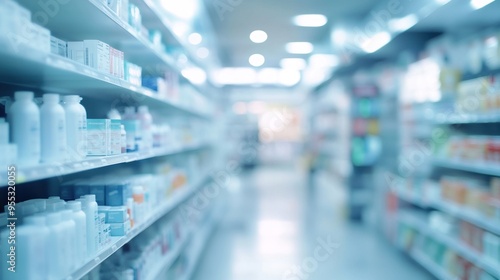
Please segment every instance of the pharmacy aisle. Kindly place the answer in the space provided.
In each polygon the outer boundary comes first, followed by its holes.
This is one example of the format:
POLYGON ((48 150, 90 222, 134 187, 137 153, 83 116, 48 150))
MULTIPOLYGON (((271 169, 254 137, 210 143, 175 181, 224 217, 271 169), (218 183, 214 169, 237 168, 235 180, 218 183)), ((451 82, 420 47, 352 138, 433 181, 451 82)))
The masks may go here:
POLYGON ((282 279, 381 279, 391 280, 408 279, 414 280, 432 279, 431 275, 403 255, 371 227, 363 224, 350 224, 345 215, 346 198, 345 187, 338 183, 332 184, 331 176, 321 176, 315 194, 309 192, 306 175, 302 170, 290 165, 278 166, 274 165, 260 167, 231 180, 230 185, 230 203, 227 214, 212 238, 203 256, 198 270, 193 280, 206 280, 257 279, 261 280, 282 279))

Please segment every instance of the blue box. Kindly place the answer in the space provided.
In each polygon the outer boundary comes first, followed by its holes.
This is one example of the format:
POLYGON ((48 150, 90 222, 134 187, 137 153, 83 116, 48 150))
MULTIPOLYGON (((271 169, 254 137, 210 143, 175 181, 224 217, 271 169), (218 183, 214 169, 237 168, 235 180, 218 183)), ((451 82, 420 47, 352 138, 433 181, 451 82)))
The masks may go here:
POLYGON ((74 198, 77 199, 85 195, 91 194, 90 193, 90 187, 88 182, 79 182, 74 185, 74 198))
POLYGON ((107 210, 106 223, 121 223, 125 222, 128 218, 127 207, 123 206, 119 206, 117 207, 111 207, 107 210))
POLYGON ((110 226, 110 232, 111 236, 125 236, 129 231, 131 226, 130 224, 130 220, 128 220, 122 223, 113 223, 109 224, 110 226))
POLYGON ((96 201, 98 205, 106 205, 106 199, 105 201, 106 195, 106 185, 100 182, 94 182, 89 184, 89 194, 94 194, 96 197, 96 201))
POLYGON ((127 202, 127 199, 131 196, 130 187, 130 183, 125 182, 119 183, 115 183, 111 182, 107 185, 106 186, 105 190, 106 194, 105 197, 106 205, 109 206, 126 206, 127 202))

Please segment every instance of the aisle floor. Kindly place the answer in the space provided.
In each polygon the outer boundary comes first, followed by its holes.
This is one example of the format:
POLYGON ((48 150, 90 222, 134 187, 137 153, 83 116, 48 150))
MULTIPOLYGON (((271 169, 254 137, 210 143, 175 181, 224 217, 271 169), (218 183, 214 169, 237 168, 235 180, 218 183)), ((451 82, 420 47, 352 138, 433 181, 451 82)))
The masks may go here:
POLYGON ((428 273, 395 248, 379 233, 369 226, 345 221, 345 189, 338 183, 331 183, 333 180, 319 180, 313 193, 299 170, 293 167, 279 166, 266 166, 243 174, 229 182, 228 191, 228 209, 226 215, 207 246, 195 273, 194 280, 353 280, 417 280, 434 279, 428 273))

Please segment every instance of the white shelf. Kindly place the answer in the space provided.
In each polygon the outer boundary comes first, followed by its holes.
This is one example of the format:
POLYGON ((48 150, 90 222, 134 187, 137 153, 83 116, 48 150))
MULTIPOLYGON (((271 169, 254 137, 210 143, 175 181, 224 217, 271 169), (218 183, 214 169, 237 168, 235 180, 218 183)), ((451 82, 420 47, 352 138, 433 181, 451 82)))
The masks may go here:
POLYGON ((82 278, 114 253, 120 248, 161 218, 177 207, 199 189, 203 183, 209 179, 208 175, 203 177, 200 181, 180 191, 172 196, 164 205, 160 207, 143 223, 133 227, 131 231, 126 236, 114 239, 113 244, 102 250, 92 259, 76 270, 68 277, 64 280, 76 280, 82 278))
POLYGON ((437 124, 472 124, 476 123, 480 124, 489 123, 500 123, 500 113, 491 113, 489 114, 455 114, 449 115, 444 119, 436 119, 435 122, 437 124))
MULTIPOLYGON (((88 157, 80 161, 57 164, 41 164, 35 167, 25 168, 19 168, 17 172, 17 183, 20 184, 48 178, 57 177, 71 174, 105 167, 125 163, 143 160, 146 159, 171 155, 198 150, 211 145, 208 143, 203 143, 201 144, 189 145, 176 148, 164 148, 154 149, 149 152, 142 152, 128 153, 114 156, 98 157, 88 157)), ((4 187, 7 186, 7 179, 4 174, 0 178, 0 187, 4 187)))
POLYGON ((429 258, 422 253, 417 250, 414 250, 408 254, 417 262, 426 269, 433 275, 437 278, 441 280, 460 280, 456 277, 453 277, 437 264, 435 263, 429 258))
POLYGON ((467 163, 462 161, 446 159, 435 158, 433 161, 434 165, 437 166, 451 169, 455 169, 465 171, 481 174, 496 176, 500 176, 500 166, 499 164, 480 162, 471 162, 467 163))
POLYGON ((398 197, 406 201, 418 206, 425 208, 434 208, 441 211, 458 218, 464 220, 488 231, 497 235, 500 235, 500 226, 499 222, 486 217, 478 212, 441 200, 424 200, 417 195, 409 192, 399 191, 397 193, 398 197))
POLYGON ((425 221, 418 217, 409 213, 405 213, 399 216, 400 221, 413 227, 418 231, 427 236, 429 236, 443 244, 457 253, 478 267, 485 270, 494 276, 500 279, 500 265, 493 264, 489 261, 483 256, 479 253, 468 247, 457 239, 446 234, 437 231, 429 227, 425 221))

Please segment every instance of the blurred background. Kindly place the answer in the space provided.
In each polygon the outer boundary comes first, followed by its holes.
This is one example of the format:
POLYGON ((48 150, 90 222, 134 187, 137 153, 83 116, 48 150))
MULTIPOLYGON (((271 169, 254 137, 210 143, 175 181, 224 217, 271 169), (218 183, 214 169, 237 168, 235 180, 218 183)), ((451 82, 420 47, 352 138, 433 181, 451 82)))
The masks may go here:
MULTIPOLYGON (((171 190, 200 181, 203 186, 184 200, 194 214, 185 216, 186 207, 155 213, 153 203, 149 210, 159 216, 125 234, 111 251, 97 253, 101 260, 75 268, 72 279, 104 279, 287 280, 372 279, 376 280, 423 279, 500 280, 500 62, 500 1, 490 0, 332 0, 182 0, 129 0, 123 12, 118 1, 83 0, 34 2, 19 0, 31 13, 31 20, 50 30, 52 34, 65 42, 97 38, 125 52, 125 58, 142 67, 142 84, 123 84, 73 68, 71 56, 57 61, 53 52, 46 58, 23 58, 4 43, 1 90, 7 98, 20 89, 81 95, 89 116, 102 117, 111 107, 123 114, 125 106, 149 105, 155 124, 171 133, 164 147, 194 147, 188 151, 170 151, 129 157, 90 167, 64 165, 59 173, 46 173, 42 167, 20 169, 17 192, 18 202, 60 194, 69 181, 96 176, 162 175, 171 190), (168 243, 161 254, 155 251, 159 239, 168 243), (130 5, 137 8, 141 16, 137 27, 133 10, 130 5), (156 253, 167 258, 155 267, 156 253), (171 232, 162 238, 154 239, 155 232, 171 232), (165 83, 164 96, 157 76, 165 83), (124 100, 124 92, 132 97, 124 100)), ((8 189, 1 189, 2 203, 7 206, 8 189)), ((7 273, 3 279, 19 279, 7 273)))

